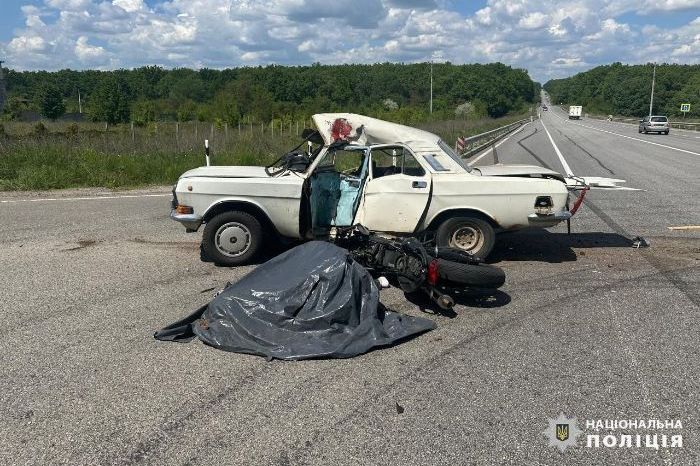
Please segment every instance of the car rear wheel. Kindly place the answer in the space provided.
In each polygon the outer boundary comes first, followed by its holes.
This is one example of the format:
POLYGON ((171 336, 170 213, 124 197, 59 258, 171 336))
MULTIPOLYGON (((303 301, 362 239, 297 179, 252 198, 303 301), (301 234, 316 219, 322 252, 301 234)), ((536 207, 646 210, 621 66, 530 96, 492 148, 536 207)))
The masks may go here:
POLYGON ((234 266, 245 264, 252 260, 258 252, 263 241, 262 228, 259 221, 253 216, 245 212, 237 211, 229 211, 217 215, 207 222, 203 235, 202 244, 204 251, 209 258, 219 265, 234 266))
POLYGON ((663 132, 665 133, 663 134, 668 135, 669 134, 669 130, 667 130, 663 132))
POLYGON ((436 234, 436 242, 439 247, 452 247, 466 252, 475 257, 483 259, 487 257, 493 248, 495 241, 495 232, 490 223, 480 218, 472 217, 454 217, 443 222, 438 228, 436 234))

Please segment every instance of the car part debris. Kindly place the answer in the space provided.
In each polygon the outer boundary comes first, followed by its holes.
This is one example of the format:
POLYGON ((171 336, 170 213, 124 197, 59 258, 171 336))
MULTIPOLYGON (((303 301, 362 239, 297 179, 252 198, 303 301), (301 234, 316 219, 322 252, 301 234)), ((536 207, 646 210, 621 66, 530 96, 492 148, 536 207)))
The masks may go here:
POLYGON ((399 314, 386 309, 379 303, 379 290, 370 273, 350 256, 348 251, 330 243, 314 241, 296 247, 259 266, 236 283, 230 284, 209 303, 185 318, 155 333, 155 339, 185 343, 197 337, 206 344, 223 350, 264 356, 269 359, 294 360, 314 358, 347 358, 362 354, 375 348, 386 346, 435 328, 435 323, 428 319, 399 314))
POLYGON ((632 247, 635 248, 645 248, 650 246, 649 242, 644 238, 640 236, 637 236, 632 239, 632 247))

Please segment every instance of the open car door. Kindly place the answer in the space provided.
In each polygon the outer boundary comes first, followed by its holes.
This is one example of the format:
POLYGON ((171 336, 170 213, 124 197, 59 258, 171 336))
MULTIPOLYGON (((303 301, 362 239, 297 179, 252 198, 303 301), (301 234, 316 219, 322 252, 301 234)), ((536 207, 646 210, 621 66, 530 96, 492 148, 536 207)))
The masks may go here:
POLYGON ((370 162, 365 185, 363 200, 356 215, 355 222, 375 231, 406 233, 414 232, 427 207, 431 191, 431 175, 418 161, 408 148, 395 144, 372 146, 370 154, 370 162))
POLYGON ((306 183, 309 202, 309 210, 313 236, 318 237, 328 233, 332 227, 346 227, 351 226, 360 203, 361 194, 366 180, 369 162, 369 149, 361 146, 341 146, 331 146, 321 158, 306 183))

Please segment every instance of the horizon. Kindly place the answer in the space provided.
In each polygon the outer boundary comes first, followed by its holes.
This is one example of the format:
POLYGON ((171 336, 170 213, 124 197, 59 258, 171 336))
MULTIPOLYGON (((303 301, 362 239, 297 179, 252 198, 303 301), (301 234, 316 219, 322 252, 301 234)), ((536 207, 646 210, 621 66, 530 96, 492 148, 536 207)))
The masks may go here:
POLYGON ((620 62, 629 66, 655 63, 700 64, 700 0, 665 0, 641 8, 637 2, 592 0, 555 2, 551 1, 508 2, 493 0, 468 3, 449 0, 360 0, 351 9, 318 0, 272 0, 257 2, 250 0, 111 0, 4 0, 0 17, 0 57, 8 68, 19 71, 98 70, 132 69, 152 65, 167 68, 226 69, 274 65, 291 66, 392 63, 450 62, 454 65, 497 62, 525 70, 536 83, 568 77, 595 67, 620 62), (651 45, 639 48, 639 40, 651 45))

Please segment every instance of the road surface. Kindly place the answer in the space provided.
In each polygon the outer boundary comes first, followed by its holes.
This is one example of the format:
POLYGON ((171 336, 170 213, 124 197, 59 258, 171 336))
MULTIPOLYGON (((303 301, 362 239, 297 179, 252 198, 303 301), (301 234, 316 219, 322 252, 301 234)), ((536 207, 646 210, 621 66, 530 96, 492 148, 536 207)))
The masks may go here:
MULTIPOLYGON (((567 236, 565 227, 502 235, 491 260, 506 270, 507 283, 496 299, 467 301, 457 306, 455 315, 426 314, 419 309, 430 304, 408 302, 396 288, 383 292, 382 299, 390 309, 434 319, 439 328, 410 341, 349 360, 282 362, 214 350, 196 342, 181 344, 154 341, 152 334, 210 300, 215 290, 247 273, 253 267, 221 268, 199 261, 199 233, 189 235, 168 219, 168 189, 119 193, 86 190, 51 193, 0 193, 0 255, 4 276, 0 294, 3 324, 0 330, 0 464, 558 464, 699 464, 698 414, 700 407, 699 326, 700 231, 667 228, 700 225, 700 140, 693 134, 639 135, 634 126, 590 120, 570 121, 555 107, 500 145, 497 152, 500 162, 541 164, 563 172, 562 158, 576 175, 624 178, 632 191, 592 191, 567 236), (585 420, 681 420, 682 430, 630 432, 634 434, 683 434, 683 448, 586 448, 585 434, 579 437, 577 446, 562 453, 548 445, 543 431, 559 413, 578 418, 580 428, 601 438, 610 432, 585 430, 585 420), (644 236, 650 248, 631 248, 635 236, 644 236)), ((488 153, 476 165, 493 162, 488 153)))

